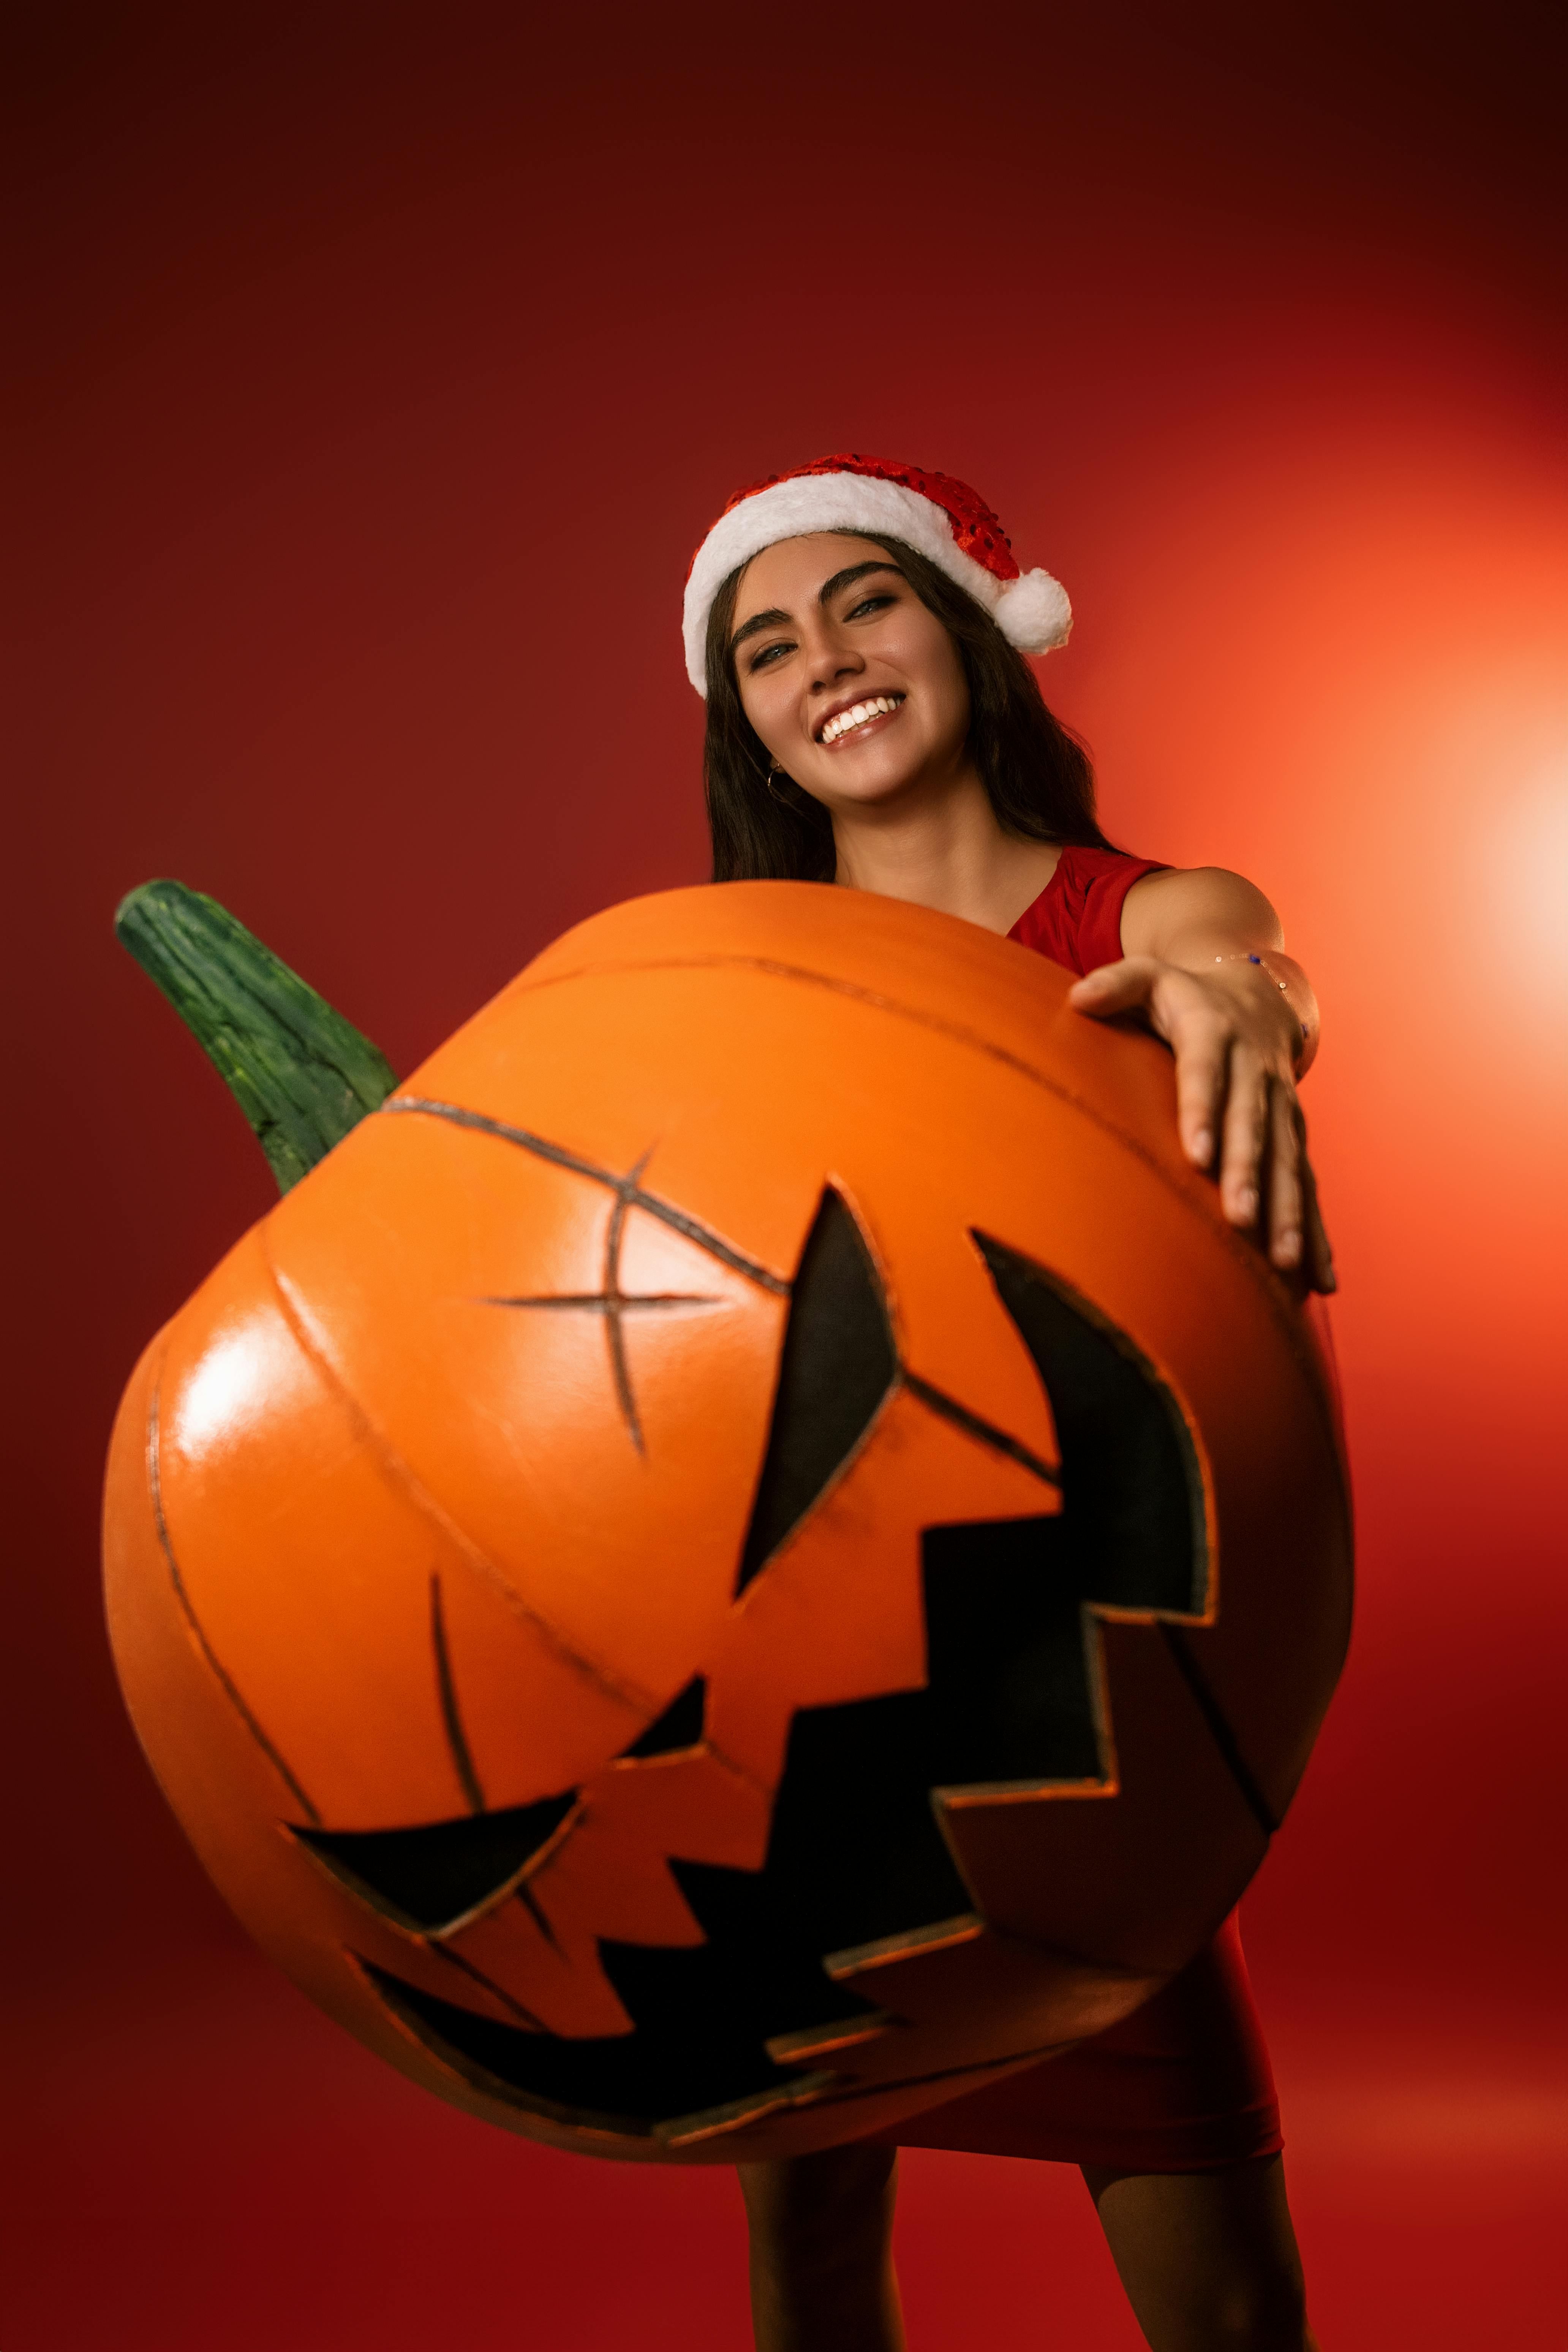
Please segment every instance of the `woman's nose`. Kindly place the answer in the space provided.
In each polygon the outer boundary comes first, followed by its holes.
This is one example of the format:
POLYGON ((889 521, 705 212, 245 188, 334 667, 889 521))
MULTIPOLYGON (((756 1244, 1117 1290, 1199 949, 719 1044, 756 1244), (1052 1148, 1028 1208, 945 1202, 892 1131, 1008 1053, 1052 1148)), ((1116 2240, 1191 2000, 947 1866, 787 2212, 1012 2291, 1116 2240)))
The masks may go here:
POLYGON ((812 646, 810 668, 814 688, 837 685, 846 677, 859 674, 865 667, 863 656, 841 640, 830 630, 825 630, 812 646))

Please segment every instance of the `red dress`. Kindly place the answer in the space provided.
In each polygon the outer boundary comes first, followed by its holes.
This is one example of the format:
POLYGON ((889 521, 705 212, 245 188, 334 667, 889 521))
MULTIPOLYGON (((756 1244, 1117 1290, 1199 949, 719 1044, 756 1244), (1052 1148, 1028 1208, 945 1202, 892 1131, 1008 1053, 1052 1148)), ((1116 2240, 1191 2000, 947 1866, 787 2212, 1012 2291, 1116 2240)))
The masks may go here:
MULTIPOLYGON (((908 2145, 1048 2159, 1139 2172, 1206 2171, 1280 2151, 1282 2141, 1275 2085, 1233 1915, 1205 1950, 1131 2018, 1064 2054, 918 2116, 882 2137, 908 2145)), ((1113 851, 1068 846, 1046 888, 1016 924, 1009 937, 1081 974, 1121 956, 1120 924, 1123 899, 1133 883, 1160 865, 1113 851)))

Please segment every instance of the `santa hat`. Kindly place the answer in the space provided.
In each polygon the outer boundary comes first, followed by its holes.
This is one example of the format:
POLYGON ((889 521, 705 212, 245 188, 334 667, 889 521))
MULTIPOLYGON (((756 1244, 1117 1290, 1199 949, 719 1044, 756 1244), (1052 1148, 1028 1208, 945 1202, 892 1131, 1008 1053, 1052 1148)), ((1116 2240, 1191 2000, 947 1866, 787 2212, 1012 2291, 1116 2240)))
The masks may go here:
POLYGON ((879 541, 897 539, 916 549, 984 608, 1011 644, 1026 653, 1042 653, 1066 643, 1071 624, 1071 607, 1061 583, 1041 569, 1022 574, 997 518, 970 487, 943 474, 854 453, 828 456, 735 494, 695 554, 685 592, 683 632, 689 677, 700 694, 706 695, 706 634, 713 599, 728 576, 767 547, 791 537, 843 530, 879 541))

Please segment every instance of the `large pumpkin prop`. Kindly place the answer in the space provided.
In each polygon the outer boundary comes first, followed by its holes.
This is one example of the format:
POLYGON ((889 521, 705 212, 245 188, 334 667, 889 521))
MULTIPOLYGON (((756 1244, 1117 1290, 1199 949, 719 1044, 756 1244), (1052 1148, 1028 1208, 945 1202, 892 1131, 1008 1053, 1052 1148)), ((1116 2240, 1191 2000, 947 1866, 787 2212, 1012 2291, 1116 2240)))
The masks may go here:
MULTIPOLYGON (((560 2146, 619 2156, 718 2160, 803 2151, 889 2126, 1116 2021, 1187 1960, 1240 1896, 1292 1794, 1342 1659, 1350 1594, 1345 1492, 1323 1365, 1300 1293, 1219 1217, 1213 1189, 1179 1154, 1166 1054, 1069 1012, 1065 972, 975 928, 905 904, 821 887, 748 885, 677 892, 613 909, 563 938, 335 1147, 238 1245, 145 1353, 121 1410, 109 1471, 106 1565, 113 1649, 142 1742, 205 1864, 255 1937, 325 2009, 415 2079, 479 2115, 560 2146)), ((372 1069, 342 1124, 381 1094, 372 1069)))

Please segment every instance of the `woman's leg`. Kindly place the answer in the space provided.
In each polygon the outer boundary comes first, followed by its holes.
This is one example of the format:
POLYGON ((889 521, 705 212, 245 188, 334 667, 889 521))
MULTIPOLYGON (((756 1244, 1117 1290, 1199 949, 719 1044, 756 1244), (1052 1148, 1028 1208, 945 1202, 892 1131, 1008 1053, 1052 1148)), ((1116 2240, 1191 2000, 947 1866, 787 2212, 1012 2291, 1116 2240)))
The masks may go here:
POLYGON ((891 2252, 897 2150, 890 2147, 855 2144, 804 2157, 738 2167, 750 2231, 750 2273, 755 2345, 763 2352, 904 2352, 905 2338, 891 2252))
POLYGON ((1319 2352, 1307 2321, 1301 2266, 1286 2197, 1282 2159, 1277 2155, 1208 2172, 1143 2174, 1086 2167, 1082 2169, 1129 2300, 1152 2352, 1319 2352))

